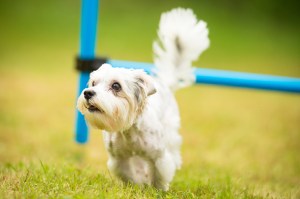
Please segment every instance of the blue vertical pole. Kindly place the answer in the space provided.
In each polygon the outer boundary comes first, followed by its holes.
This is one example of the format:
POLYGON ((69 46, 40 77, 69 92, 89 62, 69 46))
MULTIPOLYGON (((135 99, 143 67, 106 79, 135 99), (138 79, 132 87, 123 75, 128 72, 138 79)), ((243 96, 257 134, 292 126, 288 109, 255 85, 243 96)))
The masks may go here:
MULTIPOLYGON (((80 50, 79 55, 80 59, 85 60, 91 60, 95 58, 95 53, 96 33, 97 29, 98 7, 98 0, 82 0, 81 11, 81 18, 80 41, 80 50)), ((86 143, 88 139, 88 128, 84 119, 84 117, 77 109, 76 116, 75 138, 78 143, 86 143)), ((78 97, 84 88, 85 90, 89 77, 89 72, 82 72, 79 74, 78 97)))

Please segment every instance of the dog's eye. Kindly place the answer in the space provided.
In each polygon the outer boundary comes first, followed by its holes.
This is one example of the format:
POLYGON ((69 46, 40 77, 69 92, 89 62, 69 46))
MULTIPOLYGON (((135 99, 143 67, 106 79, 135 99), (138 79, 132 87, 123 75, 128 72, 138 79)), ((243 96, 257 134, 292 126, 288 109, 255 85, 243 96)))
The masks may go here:
POLYGON ((116 83, 113 83, 111 87, 114 91, 119 92, 121 90, 121 86, 118 82, 114 82, 116 83))
POLYGON ((92 81, 92 84, 90 85, 95 86, 96 82, 95 84, 95 81, 92 81))

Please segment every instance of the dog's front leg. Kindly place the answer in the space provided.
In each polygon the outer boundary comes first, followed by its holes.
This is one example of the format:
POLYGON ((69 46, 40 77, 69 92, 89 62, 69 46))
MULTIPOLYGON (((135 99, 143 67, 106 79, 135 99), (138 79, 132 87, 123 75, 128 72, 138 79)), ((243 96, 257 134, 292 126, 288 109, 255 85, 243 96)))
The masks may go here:
POLYGON ((155 172, 154 181, 153 183, 156 188, 166 191, 169 189, 169 184, 172 180, 174 176, 176 170, 176 166, 174 161, 169 151, 165 150, 161 155, 160 157, 155 160, 155 172))

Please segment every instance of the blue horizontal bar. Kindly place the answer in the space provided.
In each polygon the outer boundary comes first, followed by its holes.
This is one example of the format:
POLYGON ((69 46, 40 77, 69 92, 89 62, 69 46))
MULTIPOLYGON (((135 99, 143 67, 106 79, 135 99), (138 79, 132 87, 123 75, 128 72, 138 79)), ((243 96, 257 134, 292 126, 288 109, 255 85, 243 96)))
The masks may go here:
MULTIPOLYGON (((203 84, 207 84, 228 86, 257 89, 291 92, 300 93, 300 78, 293 78, 280 76, 268 75, 249 73, 237 72, 221 70, 211 69, 195 68, 196 83, 203 84)), ((108 60, 108 63, 115 67, 129 68, 140 69, 144 69, 147 73, 151 74, 154 68, 154 65, 150 63, 113 60, 108 60)))

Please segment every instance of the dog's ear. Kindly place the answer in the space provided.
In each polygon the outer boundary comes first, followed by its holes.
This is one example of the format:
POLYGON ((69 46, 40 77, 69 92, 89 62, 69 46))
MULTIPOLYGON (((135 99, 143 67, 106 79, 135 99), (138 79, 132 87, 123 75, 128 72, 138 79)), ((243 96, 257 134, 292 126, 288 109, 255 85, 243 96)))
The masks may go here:
POLYGON ((144 87, 145 93, 149 96, 153 94, 156 93, 156 89, 154 85, 154 81, 152 77, 148 75, 142 70, 135 70, 135 75, 136 83, 140 85, 143 89, 144 87))

